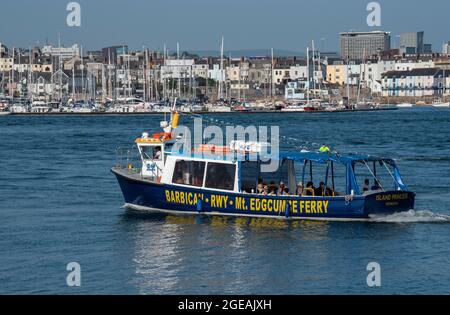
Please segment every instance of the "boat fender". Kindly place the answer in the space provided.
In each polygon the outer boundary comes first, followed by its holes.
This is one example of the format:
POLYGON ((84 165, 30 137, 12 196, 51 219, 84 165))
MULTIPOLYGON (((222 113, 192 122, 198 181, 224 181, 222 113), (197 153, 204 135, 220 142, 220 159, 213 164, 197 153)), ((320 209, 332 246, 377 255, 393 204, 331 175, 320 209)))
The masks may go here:
POLYGON ((286 203, 285 212, 285 217, 288 218, 289 218, 290 214, 290 206, 288 202, 286 203))
POLYGON ((198 212, 202 212, 203 211, 202 206, 202 200, 200 199, 198 199, 197 204, 197 210, 198 212))

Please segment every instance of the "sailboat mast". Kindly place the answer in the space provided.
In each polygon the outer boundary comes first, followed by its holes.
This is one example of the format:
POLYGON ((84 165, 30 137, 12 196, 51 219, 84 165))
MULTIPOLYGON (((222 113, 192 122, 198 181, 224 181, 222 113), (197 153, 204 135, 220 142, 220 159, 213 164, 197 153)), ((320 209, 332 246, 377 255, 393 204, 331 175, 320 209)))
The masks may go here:
POLYGON ((360 67, 360 75, 358 85, 357 100, 357 104, 359 103, 360 99, 361 89, 362 81, 365 65, 365 50, 364 48, 363 57, 363 62, 361 66, 360 67))
POLYGON ((81 82, 82 90, 81 88, 82 96, 83 101, 85 101, 85 94, 84 77, 84 69, 83 52, 83 47, 82 44, 80 49, 81 55, 81 82))
POLYGON ((272 102, 274 97, 275 92, 275 88, 274 73, 274 51, 272 47, 271 50, 271 94, 272 102))
POLYGON ((147 56, 145 47, 143 47, 144 55, 143 62, 142 60, 143 66, 142 64, 143 74, 143 101, 146 102, 146 90, 147 86, 146 81, 146 62, 147 58, 145 57, 147 56))
POLYGON ((178 74, 178 97, 181 98, 181 73, 182 68, 180 62, 180 55, 179 44, 177 41, 177 55, 178 71, 177 76, 178 74))
POLYGON ((32 84, 32 55, 31 46, 29 46, 29 68, 28 85, 28 91, 30 95, 28 96, 33 102, 33 92, 31 88, 32 84))
POLYGON ((310 94, 309 96, 310 88, 310 64, 309 59, 310 61, 309 54, 309 47, 307 47, 307 54, 306 52, 307 60, 307 87, 306 91, 307 97, 307 102, 309 105, 310 94))
POLYGON ((347 97, 347 105, 350 106, 350 95, 349 78, 350 74, 349 67, 349 57, 350 59, 349 52, 349 34, 347 31, 347 57, 347 65, 346 69, 347 75, 346 81, 347 97))
POLYGON ((221 54, 220 65, 219 84, 219 99, 223 99, 223 63, 224 45, 224 38, 222 35, 221 44, 221 54))
POLYGON ((315 76, 316 72, 315 63, 315 48, 314 39, 312 42, 312 58, 313 74, 313 86, 314 94, 316 91, 316 81, 315 76))
POLYGON ((13 47, 12 58, 13 62, 13 66, 11 71, 10 82, 10 96, 13 97, 14 97, 13 88, 12 90, 12 85, 14 82, 14 70, 15 54, 15 47, 13 47))

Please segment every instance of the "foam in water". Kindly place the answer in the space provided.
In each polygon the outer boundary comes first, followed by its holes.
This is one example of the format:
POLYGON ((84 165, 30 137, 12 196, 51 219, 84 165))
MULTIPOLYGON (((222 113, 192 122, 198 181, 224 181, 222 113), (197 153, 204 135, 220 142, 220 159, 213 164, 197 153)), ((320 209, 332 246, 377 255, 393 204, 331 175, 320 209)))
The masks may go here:
POLYGON ((426 210, 422 211, 416 210, 410 210, 406 212, 401 212, 389 215, 377 215, 371 216, 371 222, 394 223, 420 223, 424 222, 445 223, 447 222, 450 223, 450 215, 441 214, 437 214, 426 210))

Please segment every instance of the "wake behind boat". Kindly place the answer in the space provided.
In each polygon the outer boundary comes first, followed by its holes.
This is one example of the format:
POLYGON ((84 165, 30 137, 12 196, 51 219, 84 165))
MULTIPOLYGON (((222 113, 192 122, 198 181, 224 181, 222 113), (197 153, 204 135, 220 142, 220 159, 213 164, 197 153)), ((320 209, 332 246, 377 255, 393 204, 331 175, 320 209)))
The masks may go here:
POLYGON ((164 130, 151 136, 145 132, 136 142, 140 157, 140 166, 136 169, 128 160, 125 166, 118 165, 112 168, 121 188, 127 209, 169 213, 244 216, 297 219, 332 220, 361 220, 370 219, 371 215, 388 214, 414 209, 415 194, 408 190, 401 177, 395 161, 389 158, 380 158, 367 155, 342 155, 322 147, 320 151, 282 152, 276 158, 277 170, 269 172, 263 172, 263 155, 269 143, 234 141, 228 146, 200 145, 192 152, 188 154, 174 150, 174 146, 180 139, 174 139, 173 130, 178 127, 179 114, 173 111, 170 122, 160 122, 164 130), (361 169, 372 176, 374 185, 370 186, 369 178, 365 178, 363 183, 359 182, 356 174, 362 173, 361 169), (387 183, 381 184, 380 174, 383 169, 389 174, 387 183))

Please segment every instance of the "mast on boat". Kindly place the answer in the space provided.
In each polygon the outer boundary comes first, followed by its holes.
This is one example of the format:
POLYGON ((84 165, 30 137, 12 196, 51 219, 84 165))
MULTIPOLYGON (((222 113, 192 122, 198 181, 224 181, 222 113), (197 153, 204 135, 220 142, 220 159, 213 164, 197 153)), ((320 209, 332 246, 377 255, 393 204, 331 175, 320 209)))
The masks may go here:
POLYGON ((222 35, 221 42, 221 50, 220 65, 219 84, 219 91, 218 95, 219 99, 223 99, 223 62, 224 56, 223 58, 224 50, 224 38, 222 35))
POLYGON ((309 47, 307 47, 307 87, 306 92, 307 100, 307 104, 309 104, 310 96, 310 70, 309 53, 309 47))
POLYGON ((273 103, 275 88, 274 83, 275 85, 274 78, 274 51, 272 47, 271 50, 271 99, 273 103))
POLYGON ((347 57, 347 68, 346 66, 347 72, 346 84, 347 96, 347 104, 350 108, 350 95, 349 78, 350 74, 349 65, 349 58, 350 60, 349 51, 349 32, 347 32, 347 57))

